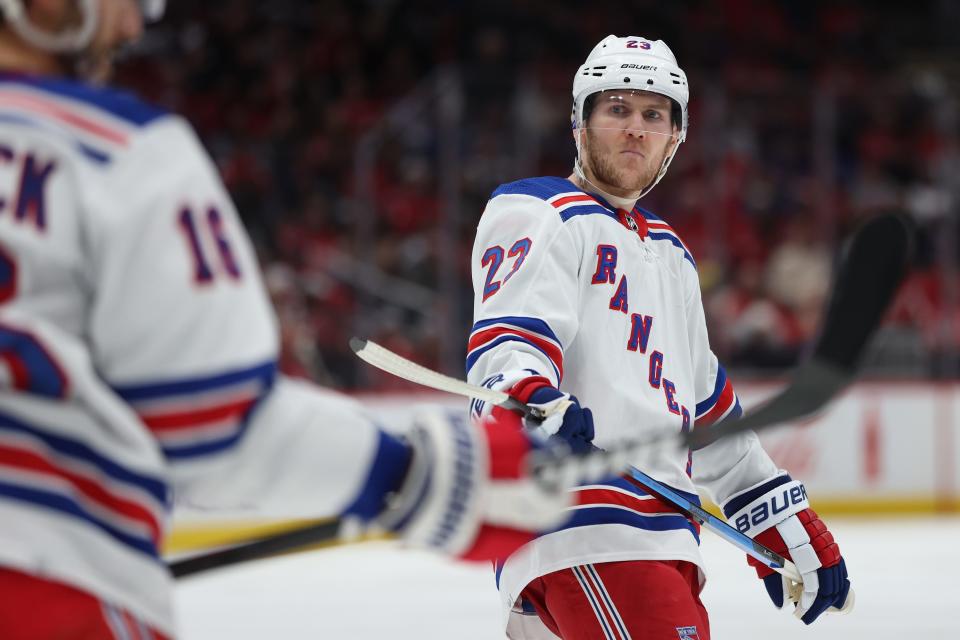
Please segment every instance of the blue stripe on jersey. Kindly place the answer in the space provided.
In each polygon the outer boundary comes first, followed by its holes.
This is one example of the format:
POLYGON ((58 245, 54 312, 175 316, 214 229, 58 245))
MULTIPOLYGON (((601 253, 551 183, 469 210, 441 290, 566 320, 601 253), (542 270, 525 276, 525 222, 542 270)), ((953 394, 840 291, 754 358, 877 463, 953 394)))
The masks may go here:
POLYGON ((153 542, 148 538, 141 538, 122 531, 97 517, 75 500, 64 495, 33 487, 27 487, 0 481, 0 496, 30 504, 38 505, 76 517, 93 525, 125 545, 159 562, 159 553, 153 542))
POLYGON ((468 374, 472 368, 483 354, 500 345, 506 342, 515 341, 521 342, 530 346, 541 352, 553 368, 557 380, 561 379, 560 372, 548 354, 536 344, 518 335, 512 334, 508 334, 500 336, 491 342, 470 352, 467 357, 466 362, 466 370, 468 374))
POLYGON ((214 440, 207 440, 197 444, 177 445, 162 445, 162 451, 167 459, 173 461, 181 461, 185 459, 199 457, 221 452, 231 448, 244 436, 249 422, 249 415, 256 409, 256 403, 243 419, 238 429, 227 436, 214 440))
MULTIPOLYGON (((647 530, 662 531, 688 529, 699 545, 700 540, 697 532, 686 516, 680 513, 666 513, 662 515, 646 515, 616 507, 597 505, 599 506, 583 506, 576 509, 571 519, 564 525, 551 531, 558 531, 583 526, 599 524, 621 524, 647 530)), ((625 478, 620 477, 595 485, 600 488, 607 486, 616 487, 640 496, 651 495, 625 478)), ((681 495, 690 502, 698 506, 702 504, 699 495, 670 487, 670 489, 681 495)), ((498 587, 505 561, 497 561, 495 565, 495 579, 498 587)))
POLYGON ((792 478, 787 473, 776 477, 760 485, 737 496, 726 503, 723 508, 724 514, 728 517, 737 512, 757 498, 781 485, 792 482, 792 478))
POLYGON ((532 602, 525 598, 520 598, 520 607, 522 611, 523 615, 537 615, 535 607, 532 602))
MULTIPOLYGON (((525 179, 501 185, 491 194, 491 199, 501 195, 517 194, 534 196, 545 201, 560 193, 572 192, 585 193, 573 183, 564 178, 546 176, 525 179)), ((604 215, 618 221, 619 219, 614 208, 601 197, 595 194, 589 194, 602 204, 586 203, 582 205, 572 206, 560 213, 561 219, 565 222, 575 217, 583 215, 604 215)), ((678 238, 668 233, 649 232, 648 237, 653 240, 666 240, 683 251, 684 256, 696 270, 697 264, 693 257, 678 238)), ((641 213, 647 219, 663 222, 658 216, 642 208, 635 206, 635 210, 641 213)))
MULTIPOLYGON (((630 492, 640 496, 647 496, 652 495, 638 486, 633 482, 625 478, 621 477, 612 480, 606 481, 595 486, 602 488, 606 486, 616 487, 630 492)), ((699 495, 681 490, 667 484, 661 483, 672 491, 680 495, 688 501, 698 506, 702 506, 701 500, 699 495)))
POLYGON ((497 187, 490 196, 491 199, 501 195, 529 195, 546 200, 560 193, 569 192, 580 192, 581 190, 567 179, 549 176, 524 179, 504 184, 497 187))
POLYGON ((136 126, 144 126, 162 117, 167 116, 169 112, 159 107, 148 104, 132 93, 115 89, 95 86, 69 80, 2 72, 0 76, 0 84, 23 85, 82 102, 96 107, 111 114, 116 117, 136 126))
POLYGON ((53 127, 47 126, 28 118, 22 116, 5 113, 0 113, 0 122, 32 127, 50 133, 56 133, 61 135, 72 143, 75 148, 89 159, 99 164, 106 165, 112 161, 112 157, 104 151, 93 147, 53 127))
POLYGON ((712 408, 717 402, 727 382, 727 375, 723 366, 719 364, 714 389, 710 396, 705 400, 696 404, 695 412, 695 416, 701 416, 712 408))
POLYGON ((723 421, 735 419, 740 418, 743 414, 743 410, 739 402, 739 398, 735 394, 736 402, 734 407, 727 415, 723 421))
POLYGON ((171 505, 167 485, 161 480, 129 470, 100 454, 87 445, 76 440, 51 433, 39 427, 25 423, 5 413, 0 413, 0 430, 27 435, 41 442, 49 449, 61 455, 79 460, 94 466, 103 474, 116 481, 133 485, 151 495, 158 503, 167 506, 171 505))
POLYGON ((562 344, 548 324, 543 320, 538 318, 515 316, 504 316, 479 321, 474 324, 471 330, 471 334, 488 327, 499 324, 505 324, 510 325, 535 333, 539 334, 555 342, 562 349, 562 344))
POLYGON ((562 221, 567 222, 573 217, 585 215, 603 215, 613 219, 619 223, 619 218, 615 213, 597 204, 586 203, 582 205, 571 206, 560 213, 562 221))
MULTIPOLYGON (((540 198, 545 201, 561 193, 585 193, 582 189, 567 179, 547 176, 521 180, 501 185, 491 194, 491 199, 497 196, 511 194, 529 195, 540 198)), ((600 197, 594 194, 588 194, 602 203, 585 203, 581 205, 571 206, 560 213, 561 220, 565 222, 576 216, 587 215, 604 215, 618 220, 613 207, 605 207, 606 202, 600 197)))
POLYGON ((53 358, 33 336, 24 332, 6 327, 0 326, 0 354, 16 360, 23 365, 27 376, 26 386, 24 390, 37 395, 59 399, 64 398, 66 394, 67 381, 64 374, 53 358))
POLYGON ((697 265, 692 255, 687 250, 679 239, 672 234, 655 232, 649 232, 647 237, 654 240, 666 240, 670 242, 675 246, 683 251, 685 260, 686 258, 696 270, 697 269, 697 265))
POLYGON ((241 383, 260 379, 266 388, 271 387, 277 373, 277 366, 276 361, 272 360, 248 368, 229 371, 212 375, 153 383, 115 386, 114 391, 128 402, 133 402, 161 398, 168 396, 186 395, 202 393, 241 383))
POLYGON ((578 527, 605 524, 620 524, 648 531, 661 531, 686 530, 690 532, 699 545, 699 536, 693 525, 684 514, 676 513, 670 513, 658 515, 649 515, 643 514, 623 508, 604 506, 582 506, 574 510, 571 520, 557 530, 565 530, 578 527))
MULTIPOLYGON (((684 257, 697 269, 696 263, 693 257, 687 250, 679 239, 670 234, 665 233, 649 232, 648 237, 657 240, 668 240, 684 252, 684 257)), ((644 216, 645 219, 659 222, 663 222, 662 218, 651 212, 638 206, 634 206, 634 210, 644 216)))

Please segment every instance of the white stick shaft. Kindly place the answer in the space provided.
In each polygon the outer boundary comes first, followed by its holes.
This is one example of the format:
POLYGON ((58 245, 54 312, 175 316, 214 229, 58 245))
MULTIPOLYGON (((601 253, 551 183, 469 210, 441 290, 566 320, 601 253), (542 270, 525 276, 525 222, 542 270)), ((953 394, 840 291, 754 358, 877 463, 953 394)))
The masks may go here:
POLYGON ((471 398, 483 400, 496 405, 509 403, 510 397, 507 393, 468 383, 429 369, 400 356, 369 340, 354 339, 350 343, 357 356, 373 366, 404 379, 435 389, 471 398))

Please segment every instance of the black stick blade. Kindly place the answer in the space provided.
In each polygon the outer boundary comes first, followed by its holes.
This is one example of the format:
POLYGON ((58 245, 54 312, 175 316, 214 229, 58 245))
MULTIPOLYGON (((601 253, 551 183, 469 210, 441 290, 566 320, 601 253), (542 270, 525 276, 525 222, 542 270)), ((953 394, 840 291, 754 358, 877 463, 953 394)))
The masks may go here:
POLYGON ((804 417, 814 413, 823 407, 853 380, 853 374, 826 363, 814 359, 800 366, 794 373, 790 383, 786 389, 740 419, 721 423, 712 428, 696 429, 687 436, 687 445, 693 449, 699 449, 725 437, 748 430, 758 430, 804 417))
POLYGON ((812 357, 846 371, 854 372, 869 340, 879 325, 908 269, 913 247, 913 224, 901 214, 884 214, 868 220, 854 235, 839 268, 831 297, 826 310, 820 334, 812 357))
POLYGON ((810 415, 824 406, 852 381, 866 346, 880 324, 888 307, 908 270, 912 255, 914 229, 909 220, 898 214, 884 214, 871 219, 858 229, 843 253, 822 323, 819 338, 810 358, 794 372, 789 386, 782 392, 741 419, 724 423, 708 429, 695 430, 687 436, 687 445, 694 449, 699 449, 723 437, 748 430, 757 430, 810 415))
POLYGON ((330 542, 338 538, 341 525, 341 520, 329 520, 277 534, 270 535, 261 539, 217 551, 202 554, 170 563, 169 568, 174 578, 182 578, 198 573, 243 562, 259 559, 326 542, 330 542))

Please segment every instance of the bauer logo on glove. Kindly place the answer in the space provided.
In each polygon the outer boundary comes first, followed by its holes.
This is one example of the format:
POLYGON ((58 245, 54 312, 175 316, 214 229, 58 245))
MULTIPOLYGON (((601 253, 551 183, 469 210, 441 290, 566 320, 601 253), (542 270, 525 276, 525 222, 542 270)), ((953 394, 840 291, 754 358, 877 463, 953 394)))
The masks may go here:
POLYGON ((785 473, 735 494, 723 506, 724 514, 742 531, 759 543, 793 561, 803 580, 799 584, 775 572, 750 556, 747 563, 755 568, 775 606, 782 608, 787 599, 795 604, 794 614, 808 626, 827 610, 845 612, 851 609, 854 601, 844 559, 831 533, 809 505, 803 485, 785 473))

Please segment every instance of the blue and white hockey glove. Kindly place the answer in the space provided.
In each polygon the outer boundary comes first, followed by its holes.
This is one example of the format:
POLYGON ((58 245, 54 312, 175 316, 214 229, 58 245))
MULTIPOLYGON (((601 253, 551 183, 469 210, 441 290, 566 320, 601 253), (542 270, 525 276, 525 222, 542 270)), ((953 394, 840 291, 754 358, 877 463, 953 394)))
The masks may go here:
POLYGON ((808 625, 827 610, 845 612, 852 609, 854 598, 843 557, 832 535, 818 516, 809 506, 804 486, 787 475, 781 475, 734 495, 725 503, 723 509, 729 522, 740 531, 794 562, 804 581, 799 587, 764 564, 748 556, 748 563, 755 568, 775 606, 784 607, 785 596, 795 604, 795 615, 808 625))
MULTIPOLYGON (((376 525, 398 534, 407 544, 427 548, 463 559, 479 561, 503 559, 542 532, 558 526, 570 516, 563 511, 573 502, 567 488, 574 482, 550 484, 534 481, 529 464, 529 455, 543 446, 524 431, 520 417, 509 412, 501 416, 490 416, 474 425, 462 411, 429 411, 418 416, 413 428, 406 436, 406 456, 400 448, 405 444, 394 439, 392 461, 402 460, 402 464, 391 480, 381 483, 382 487, 373 503, 376 525)), ((374 464, 374 475, 391 463, 385 457, 382 464, 374 464)), ((359 509, 354 512, 363 519, 359 509)))
MULTIPOLYGON (((562 441, 575 453, 585 453, 593 450, 594 428, 592 413, 589 409, 582 407, 576 397, 563 392, 552 386, 547 378, 539 376, 531 376, 516 383, 508 392, 514 398, 544 412, 547 417, 543 422, 538 424, 527 421, 527 428, 554 441, 562 441)), ((494 409, 493 415, 498 415, 499 411, 494 409)))

